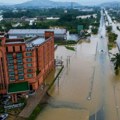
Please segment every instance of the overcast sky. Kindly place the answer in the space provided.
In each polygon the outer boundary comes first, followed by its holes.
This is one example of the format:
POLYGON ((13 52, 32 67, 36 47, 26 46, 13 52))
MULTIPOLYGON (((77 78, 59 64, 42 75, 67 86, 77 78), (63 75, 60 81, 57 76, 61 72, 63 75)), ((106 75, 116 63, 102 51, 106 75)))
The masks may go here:
MULTIPOLYGON (((53 0, 53 1, 62 1, 63 3, 64 1, 69 1, 70 2, 70 1, 73 1, 73 2, 78 2, 82 4, 92 4, 93 5, 93 4, 99 4, 99 3, 103 3, 103 2, 120 1, 120 0, 53 0)), ((6 0, 4 1, 4 0, 0 0, 0 3, 9 3, 10 5, 11 3, 22 3, 22 2, 28 1, 28 0, 6 0)), ((44 1, 46 1, 44 0, 44 1)), ((30 0, 29 0, 30 1, 30 0)))

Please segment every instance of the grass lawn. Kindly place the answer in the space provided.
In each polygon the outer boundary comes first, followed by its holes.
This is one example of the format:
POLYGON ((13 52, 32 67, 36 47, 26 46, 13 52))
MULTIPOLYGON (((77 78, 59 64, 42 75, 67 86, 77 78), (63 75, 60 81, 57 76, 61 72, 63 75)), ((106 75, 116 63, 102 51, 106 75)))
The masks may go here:
POLYGON ((71 46, 66 46, 65 45, 66 49, 70 50, 75 51, 75 48, 71 46))

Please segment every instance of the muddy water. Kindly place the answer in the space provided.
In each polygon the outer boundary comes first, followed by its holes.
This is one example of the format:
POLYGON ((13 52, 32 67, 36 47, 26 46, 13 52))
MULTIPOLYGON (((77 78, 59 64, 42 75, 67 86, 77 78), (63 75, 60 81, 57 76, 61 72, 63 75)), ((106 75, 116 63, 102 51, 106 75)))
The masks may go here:
MULTIPOLYGON (((87 120, 89 115, 90 116, 97 112, 102 108, 104 111, 105 116, 106 120, 119 120, 120 114, 119 105, 120 107, 120 80, 119 82, 120 77, 115 77, 113 67, 110 63, 109 58, 107 54, 101 53, 98 51, 96 51, 98 40, 98 36, 92 36, 91 38, 91 42, 83 42, 73 47, 75 47, 76 51, 67 50, 64 46, 59 46, 57 50, 56 51, 55 55, 57 59, 61 59, 64 61, 64 65, 65 67, 60 77, 53 86, 49 92, 49 94, 53 97, 48 101, 48 105, 45 109, 37 118, 37 120, 60 120, 58 119, 67 120, 65 119, 74 120, 87 120), (90 98, 90 100, 87 99, 90 98)), ((53 72, 49 79, 48 80, 53 78, 54 76, 54 72, 53 72)))
MULTIPOLYGON (((84 119, 90 115, 95 113, 101 106, 101 97, 100 97, 102 93, 100 88, 99 85, 101 82, 99 78, 99 74, 97 72, 95 76, 94 76, 96 80, 94 82, 93 80, 93 71, 96 64, 98 64, 95 60, 97 42, 97 38, 98 37, 94 36, 91 38, 91 42, 84 42, 79 44, 75 46, 76 51, 72 51, 68 50, 63 46, 59 46, 55 54, 56 58, 61 59, 64 61, 64 65, 65 67, 63 72, 60 77, 60 79, 56 81, 55 85, 53 86, 49 92, 49 93, 52 97, 53 98, 49 100, 49 104, 42 113, 38 116, 37 120, 47 120, 49 117, 49 120, 55 120, 59 118, 59 119, 66 120, 68 116, 72 115, 75 119, 74 120, 80 120, 80 116, 84 118, 84 119), (91 92, 91 98, 90 102, 87 98, 89 97, 89 92, 91 92), (94 83, 94 86, 92 85, 91 84, 92 80, 94 83), (80 114, 82 111, 82 115, 80 114), (63 115, 63 113, 65 114, 67 115, 63 115), (92 91, 91 89, 92 86, 92 91)), ((68 120, 73 120, 73 118, 71 117, 72 118, 68 120)), ((95 71, 99 71, 99 69, 95 71)))
POLYGON ((38 120, 42 120, 40 119, 47 120, 64 120, 62 119, 71 120, 88 120, 88 116, 89 117, 87 112, 84 110, 77 110, 66 108, 60 108, 56 109, 54 108, 48 107, 44 110, 46 111, 44 112, 39 116, 38 120))
MULTIPOLYGON (((120 86, 120 76, 115 76, 114 73, 113 65, 111 63, 108 55, 108 51, 106 49, 106 44, 105 39, 100 39, 99 35, 97 36, 92 36, 90 42, 83 41, 78 44, 74 46, 76 50, 74 51, 68 50, 63 46, 59 46, 55 53, 55 57, 58 59, 62 59, 64 61, 64 65, 65 67, 62 73, 49 92, 51 96, 51 98, 48 102, 48 104, 44 111, 40 113, 40 114, 37 118, 37 120, 72 120, 87 120, 89 115, 90 116, 95 115, 95 118, 91 119, 89 120, 120 120, 120 86), (103 53, 99 51, 104 47, 106 51, 103 53), (104 115, 103 119, 100 117, 104 115), (101 111, 103 112, 98 112, 101 111)), ((55 73, 56 72, 53 72, 46 82, 47 83, 51 82, 49 80, 53 78, 55 73)), ((114 48, 111 52, 113 53, 117 51, 114 48)))

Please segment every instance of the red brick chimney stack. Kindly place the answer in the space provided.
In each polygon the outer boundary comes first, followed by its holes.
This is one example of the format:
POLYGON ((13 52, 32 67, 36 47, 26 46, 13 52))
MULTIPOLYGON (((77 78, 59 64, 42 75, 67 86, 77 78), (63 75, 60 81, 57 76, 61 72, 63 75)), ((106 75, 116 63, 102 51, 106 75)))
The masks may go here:
POLYGON ((45 31, 45 39, 47 39, 51 37, 54 37, 54 32, 52 31, 45 31))

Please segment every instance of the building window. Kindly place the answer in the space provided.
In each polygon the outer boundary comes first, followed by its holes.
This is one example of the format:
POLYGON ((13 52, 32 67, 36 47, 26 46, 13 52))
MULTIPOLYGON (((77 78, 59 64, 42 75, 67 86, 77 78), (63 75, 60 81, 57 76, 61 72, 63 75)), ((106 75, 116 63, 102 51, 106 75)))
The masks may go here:
POLYGON ((7 59, 13 59, 13 55, 11 54, 7 54, 7 59))
POLYGON ((28 62, 32 62, 32 58, 27 58, 26 61, 28 62))
POLYGON ((19 75, 18 78, 20 80, 24 80, 24 75, 19 75))
POLYGON ((9 77, 10 81, 14 81, 15 79, 15 77, 13 76, 11 76, 9 77))
POLYGON ((18 74, 21 75, 22 74, 23 76, 24 72, 25 71, 18 71, 18 74))
POLYGON ((11 75, 14 76, 14 71, 10 71, 9 73, 10 77, 11 75))
POLYGON ((33 74, 27 74, 28 79, 29 78, 32 78, 33 76, 33 74))
POLYGON ((14 66, 8 66, 9 69, 14 69, 14 66))
POLYGON ((13 66, 13 63, 8 63, 8 66, 13 66))
POLYGON ((11 57, 7 57, 7 61, 9 62, 10 61, 14 59, 11 57))
POLYGON ((17 53, 17 58, 21 58, 22 57, 22 53, 17 53))
POLYGON ((32 72, 34 70, 31 69, 27 69, 27 72, 32 72))
POLYGON ((22 59, 21 60, 17 60, 18 63, 22 63, 23 62, 22 59))
POLYGON ((23 65, 18 65, 18 69, 22 69, 23 67, 23 65))
POLYGON ((32 64, 27 64, 27 67, 32 67, 32 64))
POLYGON ((8 60, 8 64, 13 64, 14 63, 13 59, 9 59, 11 60, 8 60))
POLYGON ((32 53, 30 52, 25 54, 27 55, 25 56, 32 56, 32 53))

